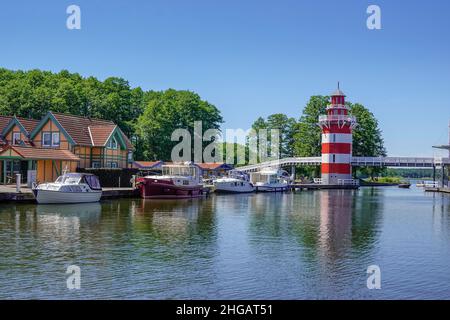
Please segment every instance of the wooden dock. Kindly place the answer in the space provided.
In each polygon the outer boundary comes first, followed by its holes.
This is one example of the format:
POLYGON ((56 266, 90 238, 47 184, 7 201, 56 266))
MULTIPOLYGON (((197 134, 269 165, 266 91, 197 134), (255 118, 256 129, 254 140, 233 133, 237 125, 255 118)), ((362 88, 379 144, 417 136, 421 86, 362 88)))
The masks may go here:
MULTIPOLYGON (((0 188, 0 202, 24 202, 33 203, 35 202, 35 198, 31 190, 31 189, 23 187, 20 193, 17 193, 15 186, 5 186, 1 185, 0 188)), ((103 188, 102 196, 102 200, 118 198, 130 198, 139 197, 139 191, 132 188, 103 188)))
POLYGON ((450 188, 430 188, 426 187, 424 190, 426 191, 424 192, 434 192, 445 193, 450 194, 450 188))

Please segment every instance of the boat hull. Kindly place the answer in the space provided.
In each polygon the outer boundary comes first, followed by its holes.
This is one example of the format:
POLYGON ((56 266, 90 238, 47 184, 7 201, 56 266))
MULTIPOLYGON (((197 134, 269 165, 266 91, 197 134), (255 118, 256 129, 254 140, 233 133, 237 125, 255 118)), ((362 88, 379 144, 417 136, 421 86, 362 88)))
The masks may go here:
POLYGON ((290 186, 286 185, 259 185, 261 186, 256 186, 257 193, 258 192, 284 192, 288 190, 290 186))
POLYGON ((83 192, 64 192, 48 190, 36 189, 33 191, 35 195, 36 201, 40 204, 53 204, 76 203, 88 203, 97 202, 101 199, 102 191, 83 192))
POLYGON ((255 188, 250 186, 246 187, 231 187, 216 185, 215 188, 215 192, 218 193, 226 193, 230 194, 235 193, 251 193, 255 191, 255 188))
POLYGON ((194 198, 199 197, 203 195, 203 188, 201 185, 193 186, 180 186, 165 182, 158 182, 152 181, 155 179, 145 179, 140 181, 139 188, 142 199, 178 199, 194 198))

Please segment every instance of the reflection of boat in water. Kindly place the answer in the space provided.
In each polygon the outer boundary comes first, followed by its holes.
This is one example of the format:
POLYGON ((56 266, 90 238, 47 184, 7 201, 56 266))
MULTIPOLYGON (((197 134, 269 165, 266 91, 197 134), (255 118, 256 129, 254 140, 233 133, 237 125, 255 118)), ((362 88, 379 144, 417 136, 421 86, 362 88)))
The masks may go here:
POLYGON ((71 217, 78 217, 82 218, 86 217, 89 218, 100 215, 101 211, 101 204, 97 202, 93 203, 69 204, 62 206, 51 204, 38 204, 36 207, 36 213, 39 215, 55 215, 71 217))
POLYGON ((96 202, 100 200, 102 194, 102 190, 97 176, 91 174, 77 173, 65 173, 52 183, 43 183, 33 188, 33 192, 38 203, 43 204, 83 203, 96 202))
POLYGON ((285 170, 269 168, 265 168, 260 171, 256 173, 251 173, 251 180, 255 186, 258 192, 278 192, 287 191, 289 187, 290 176, 285 170))
POLYGON ((162 175, 151 175, 137 178, 136 181, 137 187, 140 191, 141 197, 145 199, 152 198, 160 199, 181 198, 192 198, 201 196, 203 193, 203 188, 198 167, 190 163, 186 163, 182 164, 162 165, 162 175))
POLYGON ((247 193, 254 192, 255 188, 253 184, 249 181, 249 177, 245 174, 237 171, 230 171, 229 176, 221 178, 214 180, 215 192, 220 193, 247 193))

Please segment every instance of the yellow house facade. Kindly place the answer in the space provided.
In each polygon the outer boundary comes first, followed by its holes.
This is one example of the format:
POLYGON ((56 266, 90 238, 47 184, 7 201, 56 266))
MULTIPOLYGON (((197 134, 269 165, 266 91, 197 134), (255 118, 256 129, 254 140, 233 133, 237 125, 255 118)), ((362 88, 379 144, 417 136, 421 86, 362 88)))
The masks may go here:
POLYGON ((78 168, 126 168, 131 166, 132 160, 132 144, 119 127, 110 121, 50 112, 40 121, 12 117, 3 129, 0 127, 3 145, 0 145, 0 183, 6 184, 12 181, 16 173, 21 173, 24 178, 29 176, 28 171, 35 172, 33 179, 39 182, 53 181, 65 170, 73 172, 78 168))

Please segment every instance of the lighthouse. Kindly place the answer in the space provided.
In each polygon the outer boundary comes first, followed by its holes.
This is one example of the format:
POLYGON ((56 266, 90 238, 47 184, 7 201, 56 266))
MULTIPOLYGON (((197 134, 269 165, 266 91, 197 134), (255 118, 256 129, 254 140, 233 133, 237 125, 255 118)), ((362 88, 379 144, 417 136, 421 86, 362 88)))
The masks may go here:
POLYGON ((357 124, 355 117, 349 115, 349 108, 345 103, 345 95, 341 90, 338 82, 338 87, 335 92, 331 94, 331 101, 326 110, 327 114, 319 116, 319 125, 322 130, 322 165, 321 169, 322 179, 322 184, 333 185, 344 185, 349 183, 353 183, 352 176, 352 167, 351 163, 352 155, 352 132, 357 124))

